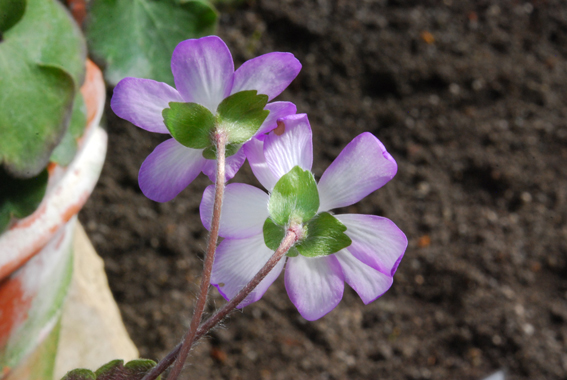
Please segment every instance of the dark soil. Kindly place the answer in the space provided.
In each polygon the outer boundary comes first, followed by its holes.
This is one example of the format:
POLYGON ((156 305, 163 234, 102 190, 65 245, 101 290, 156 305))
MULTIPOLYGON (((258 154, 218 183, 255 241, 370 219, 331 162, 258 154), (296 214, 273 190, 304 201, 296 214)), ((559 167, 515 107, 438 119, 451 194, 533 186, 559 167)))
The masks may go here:
MULTIPOLYGON (((389 217, 407 234, 410 244, 389 293, 366 307, 349 287, 339 307, 316 323, 303 320, 287 297, 281 277, 260 301, 235 315, 194 350, 184 376, 192 379, 479 379, 503 367, 511 379, 567 379, 567 4, 562 0, 500 1, 422 0, 261 0, 222 10, 219 32, 231 49, 238 66, 245 60, 270 51, 292 51, 304 65, 301 74, 280 98, 295 102, 300 112, 308 112, 314 133, 316 175, 320 175, 352 137, 369 130, 381 140, 400 165, 397 176, 383 188, 348 210, 389 217)), ((144 357, 159 359, 178 343, 188 323, 197 290, 206 235, 198 216, 198 207, 207 179, 202 175, 173 201, 162 205, 145 199, 137 185, 137 172, 143 160, 163 138, 137 128, 115 117, 108 107, 109 154, 102 177, 81 218, 98 252, 104 257, 111 286, 131 335, 144 357)), ((235 180, 255 183, 246 166, 235 180)), ((223 300, 214 289, 213 300, 218 307, 223 300)))

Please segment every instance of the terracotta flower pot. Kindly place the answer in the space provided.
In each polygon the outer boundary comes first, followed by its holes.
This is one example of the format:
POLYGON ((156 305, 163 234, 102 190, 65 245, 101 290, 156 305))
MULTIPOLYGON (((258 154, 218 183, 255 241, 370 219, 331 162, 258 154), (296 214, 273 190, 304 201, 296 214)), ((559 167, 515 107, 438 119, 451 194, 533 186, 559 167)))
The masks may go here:
POLYGON ((46 194, 38 209, 31 215, 18 221, 0 236, 0 379, 31 380, 51 378, 56 351, 61 310, 70 282, 72 271, 72 239, 78 213, 94 188, 102 169, 107 143, 107 134, 99 125, 105 102, 105 87, 101 72, 92 62, 88 61, 85 82, 81 89, 87 108, 87 126, 79 142, 79 149, 72 163, 67 168, 52 164, 48 167, 49 179, 46 194))

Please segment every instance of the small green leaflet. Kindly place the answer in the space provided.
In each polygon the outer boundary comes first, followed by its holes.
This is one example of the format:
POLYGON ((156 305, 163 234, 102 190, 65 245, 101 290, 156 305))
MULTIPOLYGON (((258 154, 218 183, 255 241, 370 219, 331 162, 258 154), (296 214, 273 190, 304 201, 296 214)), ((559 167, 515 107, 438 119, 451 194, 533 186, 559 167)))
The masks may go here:
MULTIPOLYGON (((156 364, 154 361, 146 359, 136 359, 138 360, 133 360, 124 365, 123 360, 114 360, 102 366, 94 374, 92 371, 85 369, 76 369, 67 373, 61 380, 141 380, 156 364)), ((160 375, 157 379, 158 380, 162 379, 160 375)))
POLYGON ((268 95, 258 95, 256 90, 249 91, 242 91, 231 95, 223 100, 217 108, 219 128, 228 132, 228 142, 235 144, 242 144, 250 139, 258 130, 270 112, 264 109, 268 101, 268 95))
POLYGON ((129 76, 152 79, 174 85, 170 65, 172 53, 177 44, 184 40, 214 34, 218 16, 216 10, 205 0, 92 0, 86 26, 86 34, 91 53, 96 57, 102 58, 106 62, 105 79, 114 86, 122 79, 129 76))
POLYGON ((12 218, 16 218, 20 219, 32 214, 37 208, 43 199, 47 187, 48 177, 46 168, 38 175, 34 177, 26 179, 15 178, 8 174, 0 166, 0 233, 6 229, 12 218))
POLYGON ((316 257, 329 255, 337 252, 344 248, 348 247, 352 244, 352 240, 344 233, 347 229, 339 220, 327 212, 323 212, 316 216, 307 223, 307 237, 295 245, 295 247, 301 255, 308 257, 316 257))
POLYGON ((281 226, 285 226, 293 219, 295 222, 302 223, 309 221, 316 213, 319 207, 319 196, 316 182, 311 171, 301 169, 299 166, 295 166, 292 170, 282 177, 276 184, 269 199, 268 208, 271 219, 277 224, 281 226))
POLYGON ((165 123, 172 136, 183 145, 195 149, 204 149, 212 145, 212 134, 216 126, 215 117, 207 108, 196 103, 189 103, 169 102, 170 108, 163 109, 162 113, 165 123))

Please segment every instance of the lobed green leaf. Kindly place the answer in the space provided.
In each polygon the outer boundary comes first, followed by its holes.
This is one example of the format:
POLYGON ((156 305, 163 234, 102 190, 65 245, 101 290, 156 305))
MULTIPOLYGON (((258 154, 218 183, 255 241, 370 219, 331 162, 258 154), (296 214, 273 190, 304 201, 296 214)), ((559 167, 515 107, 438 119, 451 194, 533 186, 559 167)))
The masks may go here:
POLYGON ((221 128, 228 132, 228 142, 235 144, 242 144, 249 140, 258 130, 270 112, 264 109, 268 101, 268 95, 257 94, 256 90, 242 91, 231 95, 223 100, 217 108, 219 128, 221 128))
POLYGON ((317 215, 307 223, 307 237, 294 246, 300 254, 307 257, 317 257, 329 255, 337 252, 351 245, 353 241, 344 233, 348 228, 328 212, 324 212, 317 215))

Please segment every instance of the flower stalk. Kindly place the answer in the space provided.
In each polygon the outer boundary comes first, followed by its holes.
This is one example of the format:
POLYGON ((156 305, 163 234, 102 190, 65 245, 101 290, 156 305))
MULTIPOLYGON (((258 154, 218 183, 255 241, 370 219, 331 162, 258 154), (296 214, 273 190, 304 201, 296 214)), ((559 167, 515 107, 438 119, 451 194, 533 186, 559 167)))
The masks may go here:
MULTIPOLYGON (((193 335, 192 344, 203 336, 231 313, 260 283, 272 270, 289 250, 298 239, 298 237, 294 231, 290 229, 287 232, 279 247, 267 262, 245 287, 240 290, 241 291, 212 316, 203 323, 193 335)), ((162 373, 177 359, 179 364, 181 351, 187 340, 182 343, 179 344, 146 375, 142 380, 154 380, 162 373)))
POLYGON ((179 354, 176 362, 171 372, 168 377, 168 380, 176 380, 180 374, 190 350, 196 338, 197 329, 201 321, 204 310, 206 306, 208 292, 219 232, 220 221, 225 184, 225 166, 227 135, 225 131, 217 130, 215 133, 215 140, 217 156, 217 165, 215 187, 215 193, 212 222, 207 249, 204 261, 203 272, 194 313, 188 330, 184 340, 180 347, 179 354))

